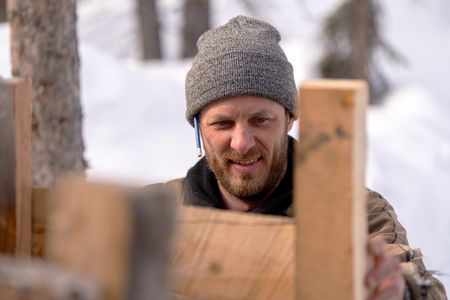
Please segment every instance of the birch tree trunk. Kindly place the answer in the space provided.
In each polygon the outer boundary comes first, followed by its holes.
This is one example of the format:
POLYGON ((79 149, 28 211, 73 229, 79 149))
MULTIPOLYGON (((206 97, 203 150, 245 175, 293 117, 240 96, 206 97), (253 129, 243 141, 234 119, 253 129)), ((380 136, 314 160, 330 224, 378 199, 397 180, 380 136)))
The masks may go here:
POLYGON ((196 54, 197 50, 196 44, 197 40, 200 36, 202 34, 210 28, 210 0, 185 0, 184 9, 184 17, 183 40, 183 48, 182 57, 192 57, 196 54))
POLYGON ((160 40, 159 31, 159 22, 157 10, 156 5, 156 0, 137 0, 137 11, 139 23, 140 37, 142 53, 142 57, 144 60, 153 59, 159 59, 162 57, 161 52, 160 40))
POLYGON ((12 70, 13 76, 31 78, 32 84, 32 176, 34 186, 50 187, 60 178, 74 173, 83 174, 86 167, 86 163, 83 157, 84 147, 82 137, 82 114, 79 87, 79 59, 77 45, 76 22, 76 0, 8 0, 8 6, 11 29, 11 42, 12 70))

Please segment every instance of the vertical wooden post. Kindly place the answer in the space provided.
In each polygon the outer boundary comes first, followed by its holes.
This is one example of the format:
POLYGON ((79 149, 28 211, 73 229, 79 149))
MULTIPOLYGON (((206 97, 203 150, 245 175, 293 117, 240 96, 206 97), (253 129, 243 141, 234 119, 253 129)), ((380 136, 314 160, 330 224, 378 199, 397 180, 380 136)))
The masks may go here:
POLYGON ((29 81, 17 79, 4 80, 0 78, 0 252, 4 253, 30 256, 31 247, 31 125, 31 86, 29 81))
POLYGON ((299 109, 300 125, 299 146, 296 150, 295 163, 295 204, 297 227, 297 239, 296 295, 297 299, 336 299, 340 300, 361 299, 365 298, 364 279, 366 268, 366 243, 367 237, 366 202, 364 189, 365 143, 365 109, 368 96, 367 85, 362 81, 319 80, 305 83, 300 88, 300 105, 299 109))
POLYGON ((71 180, 58 187, 52 199, 48 222, 46 251, 47 259, 83 276, 98 281, 105 289, 105 297, 110 300, 128 299, 132 300, 149 299, 168 299, 169 242, 174 221, 174 201, 169 194, 159 191, 145 193, 128 191, 117 186, 102 184, 87 183, 81 180, 71 180))

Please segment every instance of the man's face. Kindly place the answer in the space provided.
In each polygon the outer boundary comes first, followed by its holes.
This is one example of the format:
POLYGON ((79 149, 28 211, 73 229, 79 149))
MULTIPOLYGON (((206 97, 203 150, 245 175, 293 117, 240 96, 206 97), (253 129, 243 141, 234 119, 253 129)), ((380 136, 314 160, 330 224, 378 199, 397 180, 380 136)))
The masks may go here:
POLYGON ((227 97, 214 102, 203 109, 200 115, 200 122, 206 155, 209 167, 215 175, 220 185, 233 195, 244 200, 250 200, 257 199, 271 190, 280 180, 286 165, 288 137, 287 133, 292 126, 293 120, 281 105, 271 100, 262 97, 250 96, 238 96, 236 97, 227 97))

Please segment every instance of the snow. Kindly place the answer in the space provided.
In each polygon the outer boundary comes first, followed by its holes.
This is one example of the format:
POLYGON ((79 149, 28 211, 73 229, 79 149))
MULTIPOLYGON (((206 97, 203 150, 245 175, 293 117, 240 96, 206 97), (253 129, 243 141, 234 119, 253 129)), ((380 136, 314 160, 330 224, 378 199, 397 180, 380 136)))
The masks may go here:
MULTIPOLYGON (((132 14, 135 9, 131 1, 111 0, 84 0, 79 5, 79 25, 81 68, 82 101, 84 112, 84 136, 90 177, 147 184, 182 176, 197 161, 193 130, 184 118, 184 79, 191 62, 187 60, 177 60, 179 46, 177 30, 181 27, 180 1, 172 0, 160 1, 158 8, 164 17, 162 21, 164 61, 143 63, 138 61, 136 26, 132 14)), ((447 189, 450 183, 450 127, 448 121, 450 114, 450 86, 447 82, 450 63, 450 28, 449 24, 450 6, 446 0, 429 2, 404 0, 385 1, 384 20, 386 39, 407 58, 408 64, 400 67, 381 57, 379 62, 393 84, 393 91, 385 98, 382 106, 368 109, 368 133, 367 185, 385 196, 395 208, 401 222, 407 228, 410 244, 423 250, 427 267, 450 275, 450 205, 447 189)), ((318 1, 285 0, 283 9, 276 6, 277 1, 266 1, 256 8, 256 16, 272 23, 279 29, 283 37, 282 44, 295 70, 297 83, 316 76, 313 66, 319 56, 318 39, 318 23, 338 2, 334 0, 318 1)), ((212 5, 213 24, 218 26, 237 14, 249 14, 237 1, 217 0, 212 5)), ((8 27, 0 24, 0 75, 10 76, 8 37, 8 27)), ((450 276, 439 276, 450 291, 450 276)))
POLYGON ((87 145, 86 156, 90 165, 89 175, 95 178, 99 177, 120 180, 128 179, 148 183, 184 176, 185 170, 197 160, 192 154, 195 150, 195 146, 192 142, 192 131, 190 125, 184 121, 184 108, 182 104, 184 100, 184 76, 189 66, 187 62, 176 62, 139 64, 135 62, 122 63, 86 45, 81 48, 81 55, 84 59, 81 75, 83 79, 82 97, 85 113, 84 136, 87 145))

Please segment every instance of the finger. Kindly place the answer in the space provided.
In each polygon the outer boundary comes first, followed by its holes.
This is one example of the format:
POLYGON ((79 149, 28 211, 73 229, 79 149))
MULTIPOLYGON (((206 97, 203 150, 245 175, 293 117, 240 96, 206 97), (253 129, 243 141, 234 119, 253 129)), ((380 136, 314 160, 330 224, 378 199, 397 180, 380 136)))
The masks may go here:
POLYGON ((370 239, 368 243, 368 250, 371 255, 376 257, 384 255, 385 251, 384 250, 386 244, 382 238, 380 237, 375 237, 371 239, 370 239))
POLYGON ((369 288, 374 288, 381 284, 384 280, 389 278, 401 276, 401 270, 399 260, 393 257, 385 256, 377 262, 372 270, 367 274, 366 279, 366 283, 369 288))
POLYGON ((405 286, 405 282, 403 278, 402 277, 398 277, 390 280, 385 280, 381 286, 380 284, 380 287, 376 289, 370 300, 392 300, 399 299, 399 300, 403 299, 405 286))

